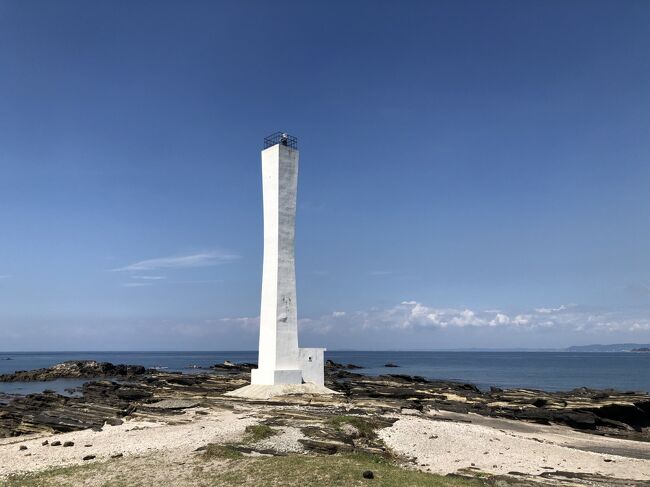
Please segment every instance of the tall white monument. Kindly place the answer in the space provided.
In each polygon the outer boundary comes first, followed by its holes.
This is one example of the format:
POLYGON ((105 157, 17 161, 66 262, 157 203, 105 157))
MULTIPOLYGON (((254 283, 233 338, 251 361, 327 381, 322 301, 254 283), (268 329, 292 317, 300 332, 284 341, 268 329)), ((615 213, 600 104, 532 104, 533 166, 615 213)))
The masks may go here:
POLYGON ((296 138, 279 132, 266 138, 261 155, 262 164, 264 231, 264 245, 258 368, 252 371, 251 385, 267 385, 311 383, 322 386, 324 382, 323 348, 298 348, 298 337, 294 243, 299 152, 296 138))

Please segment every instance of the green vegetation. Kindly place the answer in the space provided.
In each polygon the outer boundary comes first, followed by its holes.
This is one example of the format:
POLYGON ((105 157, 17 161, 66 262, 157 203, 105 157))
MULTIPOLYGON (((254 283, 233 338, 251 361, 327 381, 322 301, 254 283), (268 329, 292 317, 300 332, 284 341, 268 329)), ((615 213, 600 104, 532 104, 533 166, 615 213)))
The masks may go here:
POLYGON ((345 425, 351 425, 358 431, 360 436, 369 439, 373 439, 376 435, 375 431, 377 427, 371 420, 356 416, 339 415, 328 419, 327 423, 339 430, 343 429, 345 425))
POLYGON ((72 482, 79 482, 79 485, 83 484, 84 479, 92 478, 93 474, 97 467, 101 467, 101 464, 95 463, 82 465, 50 469, 35 473, 19 474, 13 475, 4 480, 0 479, 0 486, 5 487, 34 487, 49 486, 72 485, 72 482))
POLYGON ((278 434, 278 431, 274 429, 267 425, 260 424, 258 425, 250 425, 245 428, 245 441, 251 443, 257 442, 268 438, 278 434))
POLYGON ((388 487, 476 487, 491 485, 481 480, 439 476, 402 468, 398 465, 375 455, 355 454, 319 456, 307 455, 294 455, 271 457, 248 457, 227 446, 209 445, 204 454, 192 460, 171 465, 162 458, 154 456, 127 458, 89 465, 55 469, 39 473, 10 477, 5 485, 9 487, 102 485, 107 487, 130 486, 156 486, 163 482, 170 485, 259 487, 259 485, 288 487, 359 486, 388 487), (367 470, 373 471, 374 479, 363 479, 362 473, 367 470), (228 461, 228 467, 224 468, 224 461, 228 461), (211 461, 205 462, 207 456, 211 461))
POLYGON ((259 485, 293 487, 349 486, 408 487, 476 487, 484 485, 482 481, 438 476, 416 471, 404 469, 377 456, 364 454, 348 454, 327 456, 293 455, 260 459, 239 468, 231 469, 214 478, 216 485, 226 485, 252 487, 259 485), (373 471, 374 479, 364 479, 361 474, 367 470, 373 471))
POLYGON ((208 460, 221 459, 237 459, 243 456, 241 452, 231 445, 208 444, 205 450, 203 455, 204 459, 208 460))

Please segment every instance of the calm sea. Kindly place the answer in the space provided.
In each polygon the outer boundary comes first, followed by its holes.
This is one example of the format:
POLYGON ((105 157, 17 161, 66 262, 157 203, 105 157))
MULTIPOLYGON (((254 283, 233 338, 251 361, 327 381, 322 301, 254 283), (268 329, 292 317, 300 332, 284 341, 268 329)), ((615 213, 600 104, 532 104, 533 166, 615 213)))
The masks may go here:
MULTIPOLYGON (((396 352, 334 351, 326 353, 326 358, 343 363, 351 363, 365 367, 357 372, 375 375, 393 373, 419 375, 433 379, 453 380, 472 383, 484 389, 493 386, 504 388, 531 388, 550 391, 565 390, 586 386, 592 388, 612 388, 625 391, 632 390, 650 392, 650 353, 580 353, 558 352, 462 352, 456 351, 416 352, 396 352), (400 368, 387 368, 383 366, 389 362, 397 364, 400 368)), ((45 367, 68 360, 91 359, 116 363, 138 364, 148 367, 159 367, 165 370, 189 373, 201 372, 190 367, 195 366, 205 367, 228 360, 235 362, 257 362, 257 353, 252 351, 233 351, 229 352, 110 352, 0 353, 0 374, 45 367)), ((46 388, 59 391, 80 385, 81 381, 60 380, 46 383, 0 383, 0 392, 22 394, 42 390, 46 388)))

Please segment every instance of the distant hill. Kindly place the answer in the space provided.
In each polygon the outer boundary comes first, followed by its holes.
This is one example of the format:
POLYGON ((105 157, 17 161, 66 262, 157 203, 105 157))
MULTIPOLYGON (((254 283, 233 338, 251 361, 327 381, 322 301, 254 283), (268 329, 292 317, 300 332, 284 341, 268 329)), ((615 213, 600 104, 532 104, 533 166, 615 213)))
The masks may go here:
POLYGON ((582 346, 572 346, 567 348, 566 351, 571 352, 628 352, 637 349, 650 348, 650 344, 626 343, 621 344, 610 344, 604 345, 598 344, 582 346))

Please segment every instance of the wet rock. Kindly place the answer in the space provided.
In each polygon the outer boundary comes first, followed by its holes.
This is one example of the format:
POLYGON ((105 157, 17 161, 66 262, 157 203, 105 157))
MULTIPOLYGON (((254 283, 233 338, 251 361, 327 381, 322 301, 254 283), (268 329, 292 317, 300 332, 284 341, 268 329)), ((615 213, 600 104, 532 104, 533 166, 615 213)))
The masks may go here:
POLYGON ((153 394, 151 392, 138 388, 124 386, 126 387, 121 387, 115 392, 118 398, 130 401, 135 401, 152 397, 153 394))
POLYGON ((70 441, 66 441, 63 443, 63 447, 70 447, 74 446, 74 442, 70 441))
POLYGON ((166 379, 167 383, 187 386, 191 386, 199 384, 202 379, 190 376, 184 376, 178 375, 180 376, 173 376, 166 379))
POLYGON ((374 479, 374 474, 372 471, 368 470, 367 470, 362 473, 362 477, 365 479, 374 479))
POLYGON ((86 461, 91 460, 96 458, 96 456, 94 455, 87 455, 83 457, 82 460, 86 461))
POLYGON ((114 459, 116 458, 120 458, 123 457, 123 453, 117 453, 112 455, 109 457, 114 459))
POLYGON ((547 399, 541 398, 536 398, 532 403, 532 405, 539 408, 544 406, 547 405, 548 401, 547 399))
POLYGON ((399 366, 393 363, 387 363, 383 366, 386 367, 391 368, 395 368, 399 367, 399 366))
POLYGON ((51 441, 51 446, 59 446, 61 445, 61 441, 56 440, 52 442, 51 441))
POLYGON ((23 445, 20 445, 19 448, 20 451, 29 449, 26 447, 28 446, 23 445))
POLYGON ((328 359, 325 363, 325 367, 331 369, 362 369, 363 367, 353 364, 343 364, 335 362, 330 359, 328 359))
POLYGON ((257 367, 257 364, 253 363, 243 363, 237 364, 227 360, 220 364, 216 364, 210 367, 211 369, 220 370, 225 370, 231 372, 250 372, 250 370, 257 367))
POLYGON ((48 440, 44 440, 42 443, 42 446, 46 446, 50 443, 49 442, 48 440))

